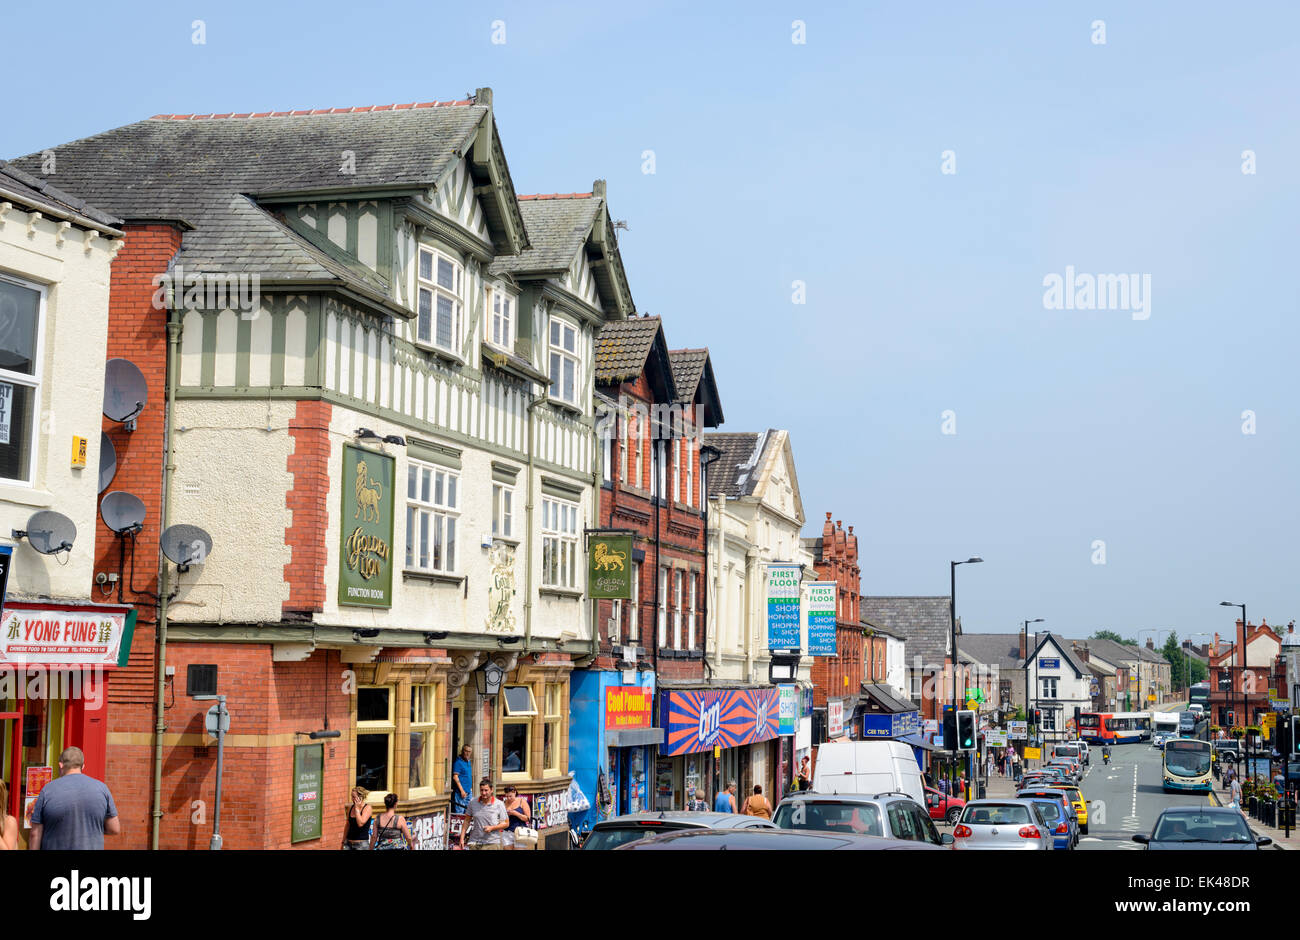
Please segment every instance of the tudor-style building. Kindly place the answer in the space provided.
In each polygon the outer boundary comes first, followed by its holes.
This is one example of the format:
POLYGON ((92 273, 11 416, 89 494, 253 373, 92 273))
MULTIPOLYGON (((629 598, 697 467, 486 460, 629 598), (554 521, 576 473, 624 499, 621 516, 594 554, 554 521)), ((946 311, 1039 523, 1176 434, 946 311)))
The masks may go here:
MULTIPOLYGON (((113 270, 109 354, 131 356, 148 379, 152 418, 121 443, 125 459, 152 465, 156 474, 132 485, 149 510, 142 530, 127 542, 99 527, 96 570, 116 571, 125 554, 124 599, 138 606, 144 626, 127 669, 113 688, 107 775, 124 821, 124 848, 206 846, 210 829, 193 823, 190 806, 214 800, 214 742, 203 731, 205 665, 232 713, 223 792, 223 834, 228 848, 336 847, 342 835, 342 801, 353 784, 372 790, 372 804, 390 790, 428 848, 446 844, 451 756, 461 743, 474 748, 474 773, 512 782, 531 799, 544 844, 566 843, 568 684, 572 656, 592 646, 582 534, 596 519, 592 347, 601 325, 633 311, 602 184, 566 199, 516 197, 493 113, 490 88, 467 100, 322 111, 160 116, 55 148, 61 186, 125 218, 128 250, 113 270), (179 568, 157 555, 159 527, 181 521, 211 534, 211 552, 179 568)), ((17 162, 38 173, 39 155, 17 162)))

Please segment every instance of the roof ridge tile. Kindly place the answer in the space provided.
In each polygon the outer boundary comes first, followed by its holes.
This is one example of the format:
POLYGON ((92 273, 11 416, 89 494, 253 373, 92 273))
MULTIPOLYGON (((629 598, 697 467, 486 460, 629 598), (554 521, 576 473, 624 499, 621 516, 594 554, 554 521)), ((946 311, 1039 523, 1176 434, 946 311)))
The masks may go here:
MULTIPOLYGON (((399 104, 394 104, 284 111, 196 114, 155 114, 148 120, 215 120, 251 118, 353 114, 438 107, 472 106, 477 102, 473 99, 443 101, 437 100, 399 104)), ((554 198, 573 198, 592 195, 588 194, 573 194, 554 198)))

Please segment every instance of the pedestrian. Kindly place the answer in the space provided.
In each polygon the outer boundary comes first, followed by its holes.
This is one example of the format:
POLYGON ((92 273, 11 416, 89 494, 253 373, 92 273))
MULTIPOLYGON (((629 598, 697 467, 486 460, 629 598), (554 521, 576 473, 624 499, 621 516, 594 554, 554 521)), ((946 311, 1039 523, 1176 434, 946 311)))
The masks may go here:
POLYGON ((509 827, 509 819, 503 802, 495 798, 491 781, 485 777, 480 781, 478 798, 470 802, 467 807, 467 813, 470 818, 469 823, 461 832, 460 847, 465 849, 468 829, 468 848, 482 850, 487 849, 498 850, 502 848, 503 838, 501 834, 509 827))
POLYGON ((1242 794, 1240 780, 1234 775, 1232 780, 1230 789, 1231 799, 1230 805, 1234 808, 1240 811, 1241 807, 1241 800, 1242 794))
POLYGON ((78 747, 68 747, 59 756, 60 777, 42 787, 33 808, 29 848, 33 850, 103 850, 105 834, 116 835, 122 831, 111 792, 103 782, 84 774, 84 754, 78 747))
POLYGON ((809 756, 804 756, 800 765, 798 777, 798 789, 802 791, 812 790, 812 779, 811 762, 809 756))
POLYGON ((8 801, 8 791, 6 783, 0 778, 0 850, 17 850, 18 824, 16 817, 7 813, 8 801))
POLYGON ((714 811, 724 813, 736 813, 735 791, 737 786, 736 782, 732 779, 724 789, 717 794, 714 805, 714 811))
POLYGON ((521 827, 529 827, 531 819, 531 808, 529 802, 521 797, 513 785, 507 785, 504 789, 504 807, 507 815, 508 827, 502 834, 503 849, 514 850, 517 846, 515 835, 515 830, 521 827))
POLYGON ((761 785, 756 784, 753 789, 753 794, 746 799, 741 811, 745 815, 756 816, 771 820, 772 815, 772 807, 767 798, 763 796, 761 785))
POLYGON ((707 812, 709 808, 703 789, 697 787, 692 792, 692 798, 688 801, 687 808, 688 811, 707 812))
POLYGON ((409 828, 405 817, 396 813, 395 809, 398 799, 396 794, 389 792, 384 798, 385 809, 376 820, 378 825, 372 828, 371 837, 371 848, 376 851, 414 849, 414 837, 409 828))
POLYGON ((351 802, 347 816, 347 826, 341 848, 345 850, 369 850, 371 844, 372 812, 367 800, 368 791, 357 785, 350 792, 351 802))
POLYGON ((459 815, 465 814, 470 797, 470 788, 472 784, 472 768, 471 759, 472 751, 470 745, 466 745, 461 748, 460 754, 453 763, 451 813, 459 815))

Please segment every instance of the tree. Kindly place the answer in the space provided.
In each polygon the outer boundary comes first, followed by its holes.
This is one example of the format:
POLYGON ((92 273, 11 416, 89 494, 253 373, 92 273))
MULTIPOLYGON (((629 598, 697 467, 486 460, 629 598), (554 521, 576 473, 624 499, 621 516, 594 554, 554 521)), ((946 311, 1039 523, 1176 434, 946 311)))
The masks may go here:
POLYGON ((1105 629, 1095 631, 1091 638, 1096 639, 1104 639, 1125 645, 1132 646, 1138 646, 1137 640, 1129 638, 1129 639, 1122 638, 1118 633, 1105 629))
POLYGON ((1171 666, 1171 683, 1173 689, 1182 689, 1187 688, 1185 672, 1187 672, 1185 655, 1178 645, 1176 634, 1171 631, 1161 650, 1162 655, 1171 666))

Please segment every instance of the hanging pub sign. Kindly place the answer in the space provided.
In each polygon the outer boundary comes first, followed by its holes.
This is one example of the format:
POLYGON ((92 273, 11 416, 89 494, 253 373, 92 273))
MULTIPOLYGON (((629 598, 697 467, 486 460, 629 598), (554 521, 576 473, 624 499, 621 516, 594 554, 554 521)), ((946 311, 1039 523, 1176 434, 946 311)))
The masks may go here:
POLYGON ((387 455, 345 444, 343 466, 344 475, 338 600, 339 604, 387 608, 392 607, 392 596, 395 460, 387 455))
POLYGON ((588 590, 590 599, 618 599, 627 600, 631 599, 632 559, 632 536, 624 534, 605 534, 597 532, 591 534, 589 544, 589 565, 588 590))
POLYGON ((769 564, 767 568, 767 602, 768 650, 792 651, 801 650, 800 631, 800 598, 801 566, 792 564, 769 564))
POLYGON ((837 596, 838 586, 836 582, 813 582, 808 585, 807 609, 808 655, 833 656, 837 655, 837 596))

